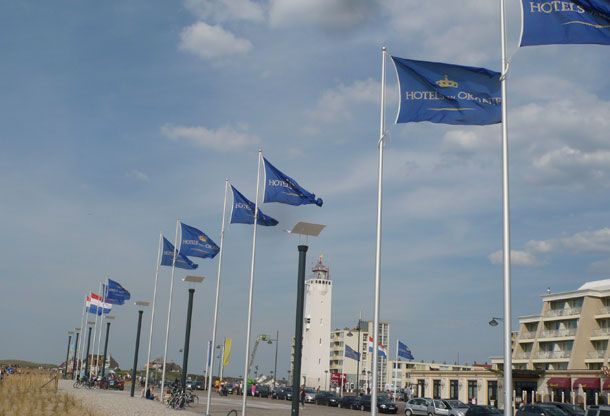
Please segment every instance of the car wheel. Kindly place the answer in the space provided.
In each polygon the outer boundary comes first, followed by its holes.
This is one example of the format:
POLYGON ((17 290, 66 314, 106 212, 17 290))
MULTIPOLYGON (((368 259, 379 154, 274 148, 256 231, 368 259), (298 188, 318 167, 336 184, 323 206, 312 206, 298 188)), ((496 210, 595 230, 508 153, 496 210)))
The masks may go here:
POLYGON ((360 408, 361 411, 364 411, 365 410, 365 406, 363 405, 361 405, 360 408))
POLYGON ((412 411, 410 409, 406 409, 405 411, 405 415, 408 416, 412 416, 412 411))
POLYGON ((338 403, 337 407, 339 408, 343 407, 341 405, 341 403, 338 403))

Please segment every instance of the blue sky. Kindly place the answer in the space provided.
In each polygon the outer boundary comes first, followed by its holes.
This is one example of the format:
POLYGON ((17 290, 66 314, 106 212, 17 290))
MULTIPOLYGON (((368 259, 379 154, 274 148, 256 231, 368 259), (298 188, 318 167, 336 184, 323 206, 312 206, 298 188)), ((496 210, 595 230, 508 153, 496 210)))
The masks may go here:
MULTIPOLYGON (((172 238, 177 217, 218 239, 225 177, 250 198, 255 197, 256 150, 261 146, 269 160, 325 200, 324 208, 269 205, 262 208, 281 222, 276 229, 261 229, 258 246, 253 334, 280 332, 279 376, 286 376, 294 316, 297 252, 295 239, 281 230, 300 220, 329 224, 321 237, 311 242, 309 265, 323 252, 334 282, 332 327, 344 327, 372 314, 381 45, 400 57, 499 68, 499 4, 474 0, 421 2, 409 0, 235 0, 167 2, 134 0, 107 2, 4 2, 0 7, 1 92, 0 223, 4 238, 1 246, 0 357, 60 362, 65 352, 66 331, 78 325, 82 297, 108 275, 124 284, 139 299, 151 299, 159 231, 172 238)), ((386 157, 381 317, 391 322, 391 336, 407 342, 418 360, 485 360, 500 353, 501 331, 486 324, 502 310, 502 272, 497 253, 502 243, 500 127, 460 127, 429 124, 393 125, 397 95, 394 71, 388 68, 388 142, 386 157)), ((515 316, 540 312, 540 294, 574 289, 586 281, 608 277, 610 245, 608 178, 610 171, 610 107, 609 50, 601 46, 556 46, 516 49, 520 24, 518 1, 509 3, 509 109, 513 269, 513 309, 515 316)), ((234 358, 226 373, 237 376, 242 369, 251 227, 236 224, 227 229, 219 336, 234 338, 234 358)), ((216 261, 200 260, 200 272, 209 277, 196 292, 190 368, 202 369, 205 343, 210 337, 216 261)), ((137 313, 134 306, 118 307, 110 341, 112 353, 125 368, 130 364, 137 313)), ((169 357, 177 360, 183 340, 187 295, 180 271, 177 276, 169 357)), ((167 268, 161 272, 153 356, 161 356, 170 274, 167 268)), ((255 363, 263 372, 272 369, 273 348, 263 346, 255 363)))

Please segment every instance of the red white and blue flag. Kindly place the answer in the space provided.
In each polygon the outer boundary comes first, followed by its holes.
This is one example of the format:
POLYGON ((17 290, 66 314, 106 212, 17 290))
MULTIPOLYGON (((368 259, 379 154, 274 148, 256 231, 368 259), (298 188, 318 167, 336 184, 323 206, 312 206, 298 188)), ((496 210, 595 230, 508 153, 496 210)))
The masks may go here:
MULTIPOLYGON (((380 342, 378 345, 378 355, 382 357, 387 358, 387 347, 383 346, 380 342)), ((368 339, 368 350, 371 354, 373 351, 373 347, 374 343, 373 341, 373 337, 369 336, 368 339)))
POLYGON ((89 296, 86 297, 86 308, 88 312, 93 314, 102 315, 102 313, 107 314, 111 312, 112 306, 111 304, 103 302, 102 297, 95 293, 91 292, 89 296))

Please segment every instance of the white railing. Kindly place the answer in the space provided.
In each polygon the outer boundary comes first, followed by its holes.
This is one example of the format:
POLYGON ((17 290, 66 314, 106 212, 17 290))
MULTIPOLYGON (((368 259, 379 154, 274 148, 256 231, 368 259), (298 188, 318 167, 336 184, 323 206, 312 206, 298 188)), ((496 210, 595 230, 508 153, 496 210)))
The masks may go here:
POLYGON ((601 329, 596 329, 591 332, 592 336, 606 336, 610 335, 610 328, 599 328, 601 329))
POLYGON ((531 354, 531 352, 521 352, 519 353, 515 353, 514 355, 514 359, 529 359, 531 354))
POLYGON ((529 331, 527 332, 523 332, 520 336, 521 339, 532 339, 536 338, 536 332, 534 331, 529 332, 529 331))
POLYGON ((552 309, 548 311, 547 312, 546 316, 561 316, 578 315, 581 313, 581 309, 582 308, 579 307, 575 308, 552 309))
POLYGON ((569 358, 571 354, 571 351, 541 351, 543 352, 539 352, 537 358, 546 359, 567 358, 569 358))
POLYGON ((605 307, 601 307, 599 311, 599 314, 610 314, 610 306, 603 306, 605 307))
POLYGON ((542 331, 541 335, 541 339, 543 337, 562 337, 575 336, 576 332, 576 328, 569 328, 571 329, 552 330, 548 330, 542 331))

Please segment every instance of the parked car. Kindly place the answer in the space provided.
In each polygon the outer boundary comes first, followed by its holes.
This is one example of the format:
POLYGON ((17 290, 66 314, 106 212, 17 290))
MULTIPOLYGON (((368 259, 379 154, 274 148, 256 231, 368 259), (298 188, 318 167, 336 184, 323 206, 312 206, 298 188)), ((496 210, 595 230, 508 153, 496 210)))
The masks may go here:
POLYGON ((233 394, 235 390, 235 385, 231 383, 227 383, 226 387, 227 389, 227 394, 233 394))
POLYGON ((571 404, 558 402, 543 402, 542 405, 551 405, 557 407, 563 411, 570 416, 584 416, 585 414, 584 410, 581 408, 577 406, 571 404))
POLYGON ((443 400, 435 399, 429 401, 427 408, 427 416, 449 416, 449 407, 443 400))
POLYGON ((357 401, 358 397, 356 396, 345 396, 339 400, 338 407, 341 408, 353 409, 353 404, 357 401))
POLYGON ((270 396, 271 390, 269 386, 265 385, 257 385, 256 387, 256 391, 255 393, 256 397, 267 398, 270 396))
POLYGON ((351 408, 357 410, 370 410, 371 408, 371 396, 369 395, 362 395, 355 400, 351 408))
POLYGON ((285 393, 285 400, 290 401, 292 400, 292 389, 291 387, 287 387, 285 393))
POLYGON ((315 395, 314 402, 319 405, 325 405, 335 407, 339 406, 338 405, 340 400, 334 392, 331 392, 324 391, 320 392, 315 395))
POLYGON ((492 406, 471 405, 466 412, 465 416, 496 416, 503 415, 503 411, 492 406))
POLYGON ((567 416, 567 413, 566 413, 555 406, 551 405, 536 404, 532 405, 528 404, 519 408, 516 413, 516 416, 567 416))
POLYGON ((396 414, 398 410, 398 409, 395 403, 393 402, 388 398, 382 396, 378 398, 377 407, 379 412, 382 413, 396 414))
POLYGON ((276 387, 276 388, 272 390, 270 397, 273 399, 284 400, 286 399, 286 388, 282 387, 276 387))
POLYGON ((428 411, 428 405, 432 399, 426 398, 415 398, 408 401, 405 406, 405 416, 420 415, 427 415, 428 411))
POLYGON ((448 411, 449 416, 465 416, 466 413, 469 407, 468 405, 460 401, 460 400, 451 399, 449 400, 443 400, 443 401, 448 407, 449 413, 448 411))
POLYGON ((315 402, 316 390, 312 388, 305 388, 305 402, 308 403, 313 403, 315 402))
POLYGON ((586 413, 587 416, 610 416, 610 406, 606 405, 602 405, 598 406, 589 406, 589 407, 586 413))

